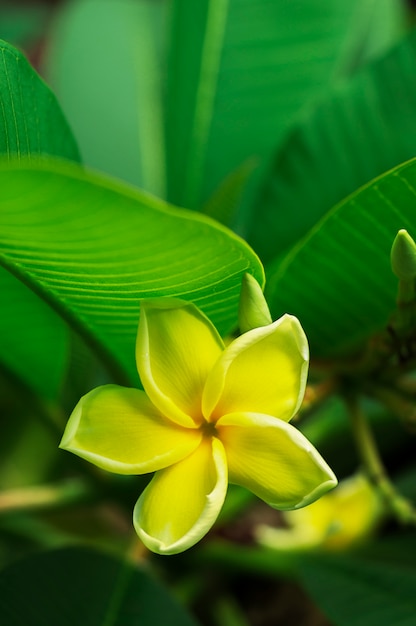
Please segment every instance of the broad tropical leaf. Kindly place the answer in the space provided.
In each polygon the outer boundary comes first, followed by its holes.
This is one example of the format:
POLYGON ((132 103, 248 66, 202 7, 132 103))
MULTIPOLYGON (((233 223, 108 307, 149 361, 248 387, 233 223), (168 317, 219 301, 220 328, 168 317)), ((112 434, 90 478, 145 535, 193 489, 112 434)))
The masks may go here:
MULTIPOLYGON (((378 49, 386 44, 397 31, 391 10, 388 21, 376 18, 381 5, 373 0, 335 1, 329 3, 325 0, 278 2, 274 0, 201 0, 191 3, 186 0, 176 0, 173 5, 168 72, 166 123, 168 199, 176 204, 197 209, 227 175, 249 157, 265 157, 278 144, 300 110, 340 78, 348 74, 361 58, 368 32, 373 32, 372 47, 378 49)), ((394 15, 402 12, 401 2, 388 2, 394 15)), ((385 15, 385 2, 380 15, 385 15)))
POLYGON ((416 99, 416 30, 388 54, 365 68, 352 79, 323 100, 295 127, 279 150, 267 175, 257 200, 248 230, 248 239, 265 263, 270 261, 296 242, 302 236, 333 206, 366 182, 416 155, 416 128, 415 121, 416 99))
POLYGON ((228 333, 236 324, 240 286, 243 273, 250 272, 263 282, 262 267, 256 256, 246 244, 232 233, 208 218, 171 207, 157 199, 134 189, 87 172, 74 165, 48 161, 43 164, 4 165, 0 169, 1 202, 0 263, 45 300, 102 353, 104 359, 117 364, 130 374, 130 380, 136 382, 137 375, 134 362, 134 349, 141 299, 168 296, 179 297, 193 301, 214 321, 221 333, 228 333))
POLYGON ((416 236, 416 160, 412 160, 379 177, 335 207, 325 218, 280 261, 270 267, 268 273, 268 296, 274 316, 286 311, 298 315, 310 342, 312 356, 319 356, 351 347, 374 331, 384 326, 395 307, 397 280, 390 269, 390 252, 392 243, 399 229, 404 228, 416 236))
MULTIPOLYGON (((78 148, 54 95, 32 68, 20 51, 0 40, 0 155, 8 159, 24 157, 33 160, 42 155, 51 155, 78 161, 79 157, 78 148)), ((52 397, 58 393, 66 360, 68 347, 67 334, 65 327, 53 311, 13 277, 0 267, 0 290, 2 294, 0 321, 0 360, 10 369, 43 396, 52 397)), ((0 211, 0 226, 4 222, 0 211)))

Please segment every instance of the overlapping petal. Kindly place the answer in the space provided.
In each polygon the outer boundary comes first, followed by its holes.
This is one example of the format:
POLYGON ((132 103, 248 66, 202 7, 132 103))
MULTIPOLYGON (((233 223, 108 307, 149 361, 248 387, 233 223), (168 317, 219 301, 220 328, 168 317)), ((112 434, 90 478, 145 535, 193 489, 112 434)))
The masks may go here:
POLYGON ((141 474, 161 469, 179 461, 194 451, 200 443, 202 436, 200 430, 184 428, 164 418, 141 390, 120 387, 116 385, 105 385, 95 389, 83 397, 76 406, 67 424, 60 446, 108 471, 123 474, 141 474))
POLYGON ((202 422, 201 401, 203 388, 208 374, 223 350, 223 343, 215 328, 205 316, 192 304, 177 300, 167 299, 142 302, 136 349, 136 358, 138 370, 146 393, 161 412, 183 426, 194 427, 202 422))
POLYGON ((226 451, 230 481, 245 487, 264 500, 272 507, 284 510, 303 507, 314 501, 338 483, 334 474, 313 446, 300 432, 289 424, 272 416, 253 413, 236 413, 221 417, 216 424, 217 431, 226 451))
POLYGON ((222 415, 241 411, 268 414, 287 421, 296 413, 302 401, 305 389, 308 369, 309 352, 306 336, 297 318, 286 314, 271 325, 254 329, 240 336, 227 347, 208 376, 203 396, 203 415, 212 422, 222 415))
POLYGON ((218 439, 206 437, 195 452, 182 461, 156 474, 139 499, 134 510, 133 518, 136 531, 143 542, 150 550, 162 554, 175 554, 192 546, 204 536, 215 522, 223 504, 227 487, 227 464, 223 446, 218 439))

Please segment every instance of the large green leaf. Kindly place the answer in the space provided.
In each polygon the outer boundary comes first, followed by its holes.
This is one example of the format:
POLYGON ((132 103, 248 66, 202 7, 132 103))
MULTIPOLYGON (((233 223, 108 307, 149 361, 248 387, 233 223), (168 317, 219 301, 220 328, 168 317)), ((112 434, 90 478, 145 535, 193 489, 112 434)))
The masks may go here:
POLYGON ((376 61, 358 74, 348 83, 336 89, 331 95, 320 102, 291 133, 277 154, 258 197, 249 230, 249 240, 265 262, 269 261, 296 242, 303 235, 334 205, 362 185, 376 176, 416 155, 416 30, 382 59, 376 61))
POLYGON ((313 355, 317 356, 349 347, 386 323, 390 314, 395 307, 397 280, 390 269, 390 251, 393 240, 399 229, 404 228, 416 236, 416 159, 396 168, 359 190, 336 207, 280 262, 268 269, 268 299, 275 316, 287 311, 299 317, 309 338, 313 355))
MULTIPOLYGON (((20 52, 5 42, 0 42, 0 154, 10 159, 22 156, 33 160, 41 155, 52 155, 74 160, 79 160, 78 149, 65 119, 54 96, 20 52)), ((0 360, 42 395, 52 397, 56 395, 59 388, 66 359, 68 346, 66 329, 55 313, 32 293, 1 268, 0 273, 1 310, 0 317, 0 360)))
POLYGON ((35 555, 8 567, 0 573, 0 609, 2 622, 8 626, 73 626, 77 624, 84 626, 197 626, 195 622, 171 596, 165 588, 151 577, 148 572, 138 568, 129 563, 123 563, 114 557, 84 548, 68 548, 35 555))
POLYGON ((74 327, 107 356, 119 364, 135 379, 134 346, 138 320, 140 299, 164 296, 174 296, 194 301, 213 321, 222 333, 228 333, 236 323, 240 287, 243 273, 250 272, 263 282, 262 267, 256 256, 246 244, 232 233, 206 217, 170 207, 158 199, 129 187, 86 172, 73 164, 46 162, 42 165, 3 165, 0 169, 0 187, 2 191, 0 203, 0 262, 57 310, 74 327))
POLYGON ((302 566, 303 580, 308 591, 336 626, 413 626, 415 622, 416 606, 416 597, 414 592, 416 584, 416 570, 413 559, 409 559, 416 547, 414 539, 408 537, 396 544, 395 549, 401 549, 405 561, 401 562, 401 553, 394 559, 394 553, 385 558, 383 551, 383 542, 375 545, 373 558, 366 556, 314 556, 306 559, 302 566))
MULTIPOLYGON (((278 1, 274 0, 201 0, 191 3, 186 0, 176 0, 173 4, 170 53, 168 60, 168 80, 166 108, 168 200, 192 208, 200 208, 202 203, 227 175, 249 157, 267 155, 277 144, 299 111, 311 100, 348 72, 360 60, 369 30, 373 33, 373 52, 379 29, 383 31, 378 47, 385 45, 397 31, 391 10, 396 17, 402 10, 401 2, 390 2, 389 21, 374 19, 381 4, 374 0, 335 1, 317 0, 278 1)), ((384 15, 385 1, 380 14, 384 15)))
POLYGON ((77 138, 86 164, 144 188, 162 197, 164 193, 164 146, 162 112, 161 72, 166 0, 78 0, 64 6, 52 29, 45 62, 46 75, 56 91, 77 138))

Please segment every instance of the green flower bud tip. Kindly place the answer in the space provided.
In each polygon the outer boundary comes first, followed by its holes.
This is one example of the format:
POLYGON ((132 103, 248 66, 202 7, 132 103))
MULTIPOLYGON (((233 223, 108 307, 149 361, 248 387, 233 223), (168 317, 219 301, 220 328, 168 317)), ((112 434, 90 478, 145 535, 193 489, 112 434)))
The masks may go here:
POLYGON ((244 333, 255 328, 271 324, 272 320, 268 306, 261 288, 255 278, 251 275, 247 273, 243 277, 240 297, 239 312, 239 324, 241 332, 244 333))
POLYGON ((391 265, 393 273, 401 280, 408 281, 412 280, 416 278, 416 246, 415 242, 405 229, 398 230, 398 232, 393 244, 391 252, 391 265))

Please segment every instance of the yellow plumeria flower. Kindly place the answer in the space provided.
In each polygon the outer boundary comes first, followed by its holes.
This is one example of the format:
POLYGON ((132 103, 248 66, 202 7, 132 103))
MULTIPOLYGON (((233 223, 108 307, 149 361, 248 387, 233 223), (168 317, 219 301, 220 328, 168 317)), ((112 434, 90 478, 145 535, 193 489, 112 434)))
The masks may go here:
POLYGON ((343 480, 335 491, 327 494, 318 501, 305 509, 297 511, 286 511, 283 515, 288 528, 275 528, 265 525, 259 525, 256 530, 256 537, 260 544, 282 551, 321 549, 331 551, 342 551, 362 542, 370 536, 378 527, 385 513, 384 504, 379 494, 363 475, 359 474, 343 480))
POLYGON ((302 434, 288 423, 302 402, 308 370, 308 347, 305 335, 297 319, 288 314, 266 326, 246 332, 226 347, 211 322, 192 304, 177 300, 163 299, 142 302, 136 349, 136 361, 144 391, 108 385, 97 388, 82 398, 71 415, 60 446, 107 470, 122 474, 156 473, 134 507, 133 520, 138 535, 149 549, 161 554, 174 554, 191 547, 205 535, 215 522, 225 499, 228 481, 247 488, 275 508, 290 509, 306 506, 336 484, 336 478, 321 456, 302 434))

